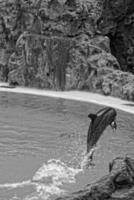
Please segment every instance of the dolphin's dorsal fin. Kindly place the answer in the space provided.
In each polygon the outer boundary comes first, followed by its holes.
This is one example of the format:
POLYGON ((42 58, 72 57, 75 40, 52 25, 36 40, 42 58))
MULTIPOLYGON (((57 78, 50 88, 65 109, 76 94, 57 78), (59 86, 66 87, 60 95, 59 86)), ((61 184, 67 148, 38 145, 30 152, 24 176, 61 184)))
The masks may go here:
POLYGON ((90 118, 93 122, 97 116, 96 114, 92 114, 92 113, 87 116, 90 118))

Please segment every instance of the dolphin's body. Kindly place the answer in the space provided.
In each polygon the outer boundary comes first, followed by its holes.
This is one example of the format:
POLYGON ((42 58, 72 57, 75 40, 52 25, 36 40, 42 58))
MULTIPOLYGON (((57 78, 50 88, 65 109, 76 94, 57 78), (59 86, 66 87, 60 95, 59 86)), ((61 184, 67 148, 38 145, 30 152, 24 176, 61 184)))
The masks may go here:
MULTIPOLYGON (((112 129, 116 129, 117 128, 116 121, 116 117, 117 113, 115 109, 110 107, 106 107, 100 110, 95 114, 89 114, 88 116, 91 120, 90 125, 88 130, 87 141, 87 153, 89 153, 93 147, 95 147, 96 144, 100 137, 103 133, 105 129, 106 129, 108 125, 111 125, 112 129)), ((93 155, 94 154, 91 154, 91 160, 93 155)))

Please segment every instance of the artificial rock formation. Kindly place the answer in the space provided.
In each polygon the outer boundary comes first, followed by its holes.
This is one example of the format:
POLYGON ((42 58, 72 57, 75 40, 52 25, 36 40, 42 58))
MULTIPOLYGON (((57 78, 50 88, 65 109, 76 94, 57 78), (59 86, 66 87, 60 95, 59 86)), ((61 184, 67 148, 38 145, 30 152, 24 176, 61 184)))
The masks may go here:
POLYGON ((134 159, 132 159, 128 157, 122 158, 124 157, 118 157, 112 161, 109 165, 109 174, 105 176, 95 183, 91 185, 87 185, 83 190, 76 192, 68 196, 60 198, 55 199, 58 200, 133 200, 134 198, 134 159))
MULTIPOLYGON (((92 91, 103 94, 108 96, 109 95, 116 97, 121 97, 119 98, 126 99, 132 101, 134 101, 134 75, 129 72, 123 72, 120 70, 115 70, 105 67, 98 69, 97 73, 99 74, 95 78, 91 80, 92 82, 93 87, 92 91)), ((89 83, 86 83, 86 85, 89 85, 89 83)))
POLYGON ((101 31, 102 35, 107 35, 110 39, 110 44, 112 53, 118 60, 123 71, 129 71, 133 73, 134 73, 134 36, 133 38, 134 32, 134 25, 133 27, 134 21, 134 1, 132 0, 104 0, 103 7, 103 11, 101 16, 98 21, 98 26, 101 31))
MULTIPOLYGON (((105 95, 112 95, 131 100, 133 100, 134 93, 133 84, 134 76, 130 73, 121 71, 121 70, 133 72, 132 62, 129 66, 127 62, 133 59, 133 50, 127 46, 133 41, 131 40, 121 39, 120 34, 125 34, 122 38, 132 37, 132 34, 128 34, 128 31, 132 32, 133 28, 132 22, 126 27, 121 21, 128 18, 122 18, 119 13, 123 11, 124 1, 118 0, 114 6, 114 1, 104 1, 104 8, 101 0, 16 0, 4 0, 0 2, 1 15, 0 13, 0 81, 7 81, 12 85, 19 85, 40 88, 46 88, 58 90, 78 89, 101 93, 105 95), (122 8, 117 16, 113 14, 116 13, 116 7, 122 8), (129 56, 124 55, 124 51, 128 51, 129 56), (127 81, 123 80, 127 76, 127 81), (101 15, 102 8, 104 9, 101 15), (115 17, 113 22, 113 15, 115 17), (130 54, 132 55, 130 60, 130 54)), ((128 2, 127 11, 127 17, 131 7, 133 8, 133 1, 126 1, 124 2, 128 2)))
POLYGON ((44 88, 63 89, 81 88, 85 80, 93 77, 98 67, 103 67, 104 65, 119 68, 119 65, 117 61, 110 53, 109 40, 108 38, 97 33, 97 29, 96 22, 100 15, 101 7, 99 0, 41 0, 36 1, 32 0, 27 1, 23 0, 9 0, 0 2, 0 8, 2 9, 0 21, 0 39, 1 43, 0 47, 1 63, 1 80, 8 80, 10 84, 14 84, 37 87, 44 88))

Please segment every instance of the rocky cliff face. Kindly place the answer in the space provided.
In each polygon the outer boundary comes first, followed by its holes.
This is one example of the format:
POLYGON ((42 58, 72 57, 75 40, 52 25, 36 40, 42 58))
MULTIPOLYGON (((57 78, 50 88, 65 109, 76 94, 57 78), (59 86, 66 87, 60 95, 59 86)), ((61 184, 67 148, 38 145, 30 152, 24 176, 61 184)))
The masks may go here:
POLYGON ((134 74, 134 25, 133 27, 134 21, 134 1, 132 0, 104 0, 103 11, 101 17, 98 21, 98 24, 100 29, 103 34, 103 35, 107 35, 110 39, 110 44, 111 50, 113 54, 118 60, 123 71, 129 71, 133 73, 134 74))
MULTIPOLYGON (((102 1, 98 0, 32 0, 8 0, 4 1, 0 0, 0 6, 1 10, 0 23, 0 79, 7 81, 11 84, 42 88, 46 88, 58 90, 79 89, 102 93, 106 95, 113 95, 132 100, 134 100, 134 90, 132 86, 134 79, 133 75, 117 70, 124 69, 122 62, 120 62, 121 56, 119 59, 113 49, 115 48, 110 37, 111 31, 110 27, 113 26, 113 21, 106 21, 106 16, 109 16, 110 20, 114 14, 106 14, 105 11, 109 12, 106 6, 103 9, 102 15, 101 17, 102 1), (97 23, 103 32, 101 34, 98 30, 97 23), (111 54, 111 48, 113 53, 118 59, 119 61, 111 54), (127 77, 127 81, 124 81, 124 77, 127 77), (109 23, 107 26, 105 22, 109 23), (113 74, 116 74, 114 78, 113 74)), ((122 7, 124 2, 119 1, 122 7)), ((122 54, 124 51, 118 51, 118 53, 122 54)), ((106 5, 111 5, 108 0, 106 5)), ((116 21, 116 23, 116 29, 118 26, 116 21)))
POLYGON ((0 7, 2 8, 2 15, 0 19, 1 23, 1 33, 0 37, 1 41, 1 78, 7 80, 13 84, 34 86, 44 88, 66 89, 75 88, 80 88, 83 83, 88 77, 93 75, 97 67, 101 67, 104 65, 118 68, 119 66, 117 61, 110 53, 109 42, 108 38, 97 34, 96 22, 100 15, 100 8, 99 1, 95 0, 94 1, 88 0, 68 0, 60 1, 62 0, 23 1, 13 1, 9 0, 7 1, 1 1, 0 7))

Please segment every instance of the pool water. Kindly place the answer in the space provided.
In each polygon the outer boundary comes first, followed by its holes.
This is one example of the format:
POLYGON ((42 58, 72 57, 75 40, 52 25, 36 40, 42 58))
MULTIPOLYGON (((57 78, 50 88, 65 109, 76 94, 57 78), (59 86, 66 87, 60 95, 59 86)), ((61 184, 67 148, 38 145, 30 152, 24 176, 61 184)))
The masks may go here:
POLYGON ((118 129, 114 133, 110 127, 107 128, 98 143, 96 151, 94 155, 94 161, 95 165, 85 169, 81 167, 85 156, 86 148, 86 140, 88 128, 90 121, 87 114, 97 111, 104 106, 88 103, 41 96, 22 94, 18 94, 5 92, 1 92, 0 95, 0 173, 0 199, 5 200, 40 200, 55 199, 55 198, 83 188, 87 184, 94 182, 104 175, 108 173, 108 165, 111 160, 117 156, 122 156, 129 155, 134 157, 134 133, 134 115, 117 110, 118 115, 117 120, 118 129))

